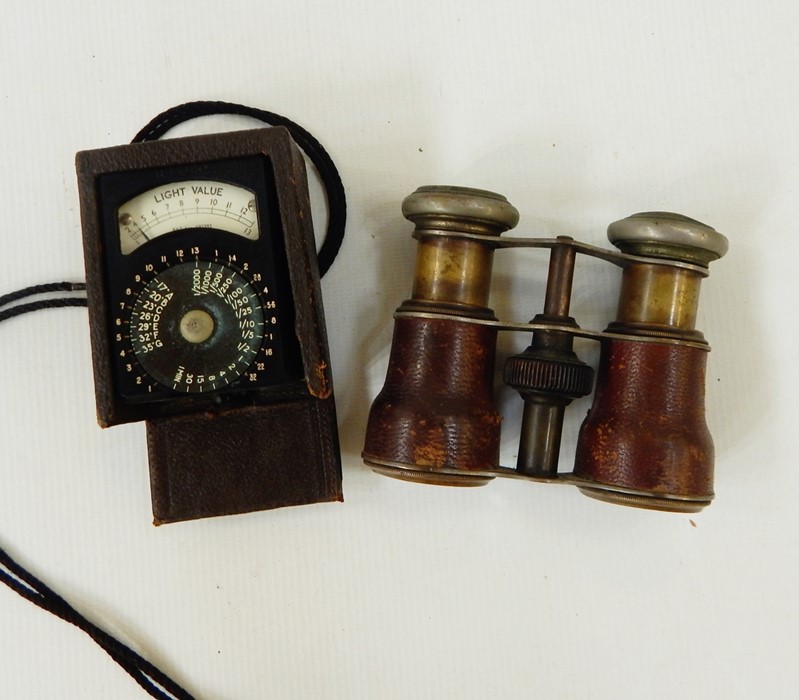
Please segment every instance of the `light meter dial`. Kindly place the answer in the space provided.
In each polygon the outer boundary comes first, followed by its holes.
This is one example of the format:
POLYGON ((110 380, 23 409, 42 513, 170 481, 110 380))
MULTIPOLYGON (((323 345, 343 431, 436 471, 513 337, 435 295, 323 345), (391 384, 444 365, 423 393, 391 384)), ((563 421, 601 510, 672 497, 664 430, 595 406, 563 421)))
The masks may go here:
MULTIPOLYGON (((135 254, 123 258, 139 264, 128 267, 131 273, 124 288, 120 287, 113 323, 117 381, 121 396, 134 403, 188 396, 199 398, 221 392, 226 393, 267 388, 299 381, 302 377, 293 329, 293 316, 287 284, 266 260, 245 259, 240 246, 231 248, 230 242, 239 239, 226 233, 228 246, 220 248, 219 231, 204 228, 180 231, 148 244, 135 254), (140 258, 150 248, 149 256, 140 258)), ((248 243, 241 241, 246 254, 248 243)))
POLYGON ((131 349, 136 361, 143 371, 142 379, 146 381, 150 378, 159 384, 181 393, 198 393, 228 386, 248 370, 261 352, 273 354, 268 338, 274 334, 264 333, 265 319, 263 306, 257 291, 241 272, 219 262, 195 260, 174 265, 155 275, 143 288, 133 304, 127 321, 131 349))

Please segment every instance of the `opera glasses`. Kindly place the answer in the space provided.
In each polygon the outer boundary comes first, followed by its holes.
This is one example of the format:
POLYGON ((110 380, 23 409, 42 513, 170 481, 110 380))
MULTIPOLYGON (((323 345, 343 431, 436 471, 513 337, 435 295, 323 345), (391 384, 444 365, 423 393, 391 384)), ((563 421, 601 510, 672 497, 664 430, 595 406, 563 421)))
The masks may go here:
POLYGON ((500 194, 460 187, 422 187, 403 201, 403 215, 414 223, 418 249, 412 296, 398 307, 386 383, 371 407, 362 459, 379 473, 406 480, 452 486, 482 485, 498 475, 573 484, 587 495, 613 503, 677 512, 698 512, 713 499, 713 444, 704 417, 705 364, 709 346, 695 326, 701 280, 708 275, 708 264, 727 253, 727 239, 712 228, 680 215, 658 212, 637 214, 609 225, 608 237, 620 252, 598 248, 564 237, 553 239, 500 237, 518 223, 518 211, 500 194), (488 306, 493 257, 496 250, 519 247, 550 248, 549 269, 543 310, 528 324, 499 321, 488 306), (581 329, 569 312, 576 255, 590 255, 622 267, 622 276, 617 317, 603 332, 581 329), (500 421, 492 390, 497 336, 500 331, 532 332, 532 344, 523 352, 506 360, 503 380, 519 392, 525 403, 516 468, 499 466, 500 421), (574 337, 592 338, 602 344, 593 402, 579 432, 573 474, 557 473, 564 411, 571 400, 591 393, 595 371, 572 351, 574 337))

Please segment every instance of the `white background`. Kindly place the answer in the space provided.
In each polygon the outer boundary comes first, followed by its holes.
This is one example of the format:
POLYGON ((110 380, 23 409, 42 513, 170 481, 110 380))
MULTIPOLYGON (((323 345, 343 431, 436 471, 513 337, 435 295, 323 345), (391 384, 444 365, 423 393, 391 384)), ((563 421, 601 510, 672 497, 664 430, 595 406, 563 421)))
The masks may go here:
MULTIPOLYGON (((199 698, 225 700, 308 698, 792 698, 798 678, 797 529, 797 237, 799 82, 796 3, 775 1, 449 2, 296 1, 35 3, 4 6, 0 28, 1 158, 0 293, 43 281, 84 278, 73 161, 75 151, 124 143, 161 109, 194 99, 226 99, 276 111, 302 123, 324 143, 337 164, 348 192, 349 220, 342 253, 323 283, 344 455, 344 502, 153 528, 151 524, 144 428, 139 424, 101 431, 95 424, 86 310, 42 312, 0 326, 2 472, 0 478, 0 543, 86 613, 160 665, 199 698), (384 378, 394 309, 410 290, 415 244, 398 205, 419 184, 465 184, 504 193, 521 212, 520 235, 568 235, 604 247, 607 223, 637 211, 671 209, 713 225, 730 238, 730 255, 714 264, 701 296, 699 325, 714 348, 708 365, 707 415, 716 443, 716 502, 692 517, 615 507, 584 498, 576 489, 503 480, 473 491, 419 486, 375 476, 360 463, 366 412, 384 378)), ((146 695, 83 634, 4 589, 0 591, 0 698, 139 699, 146 695)), ((491 302, 502 318, 527 321, 543 304, 546 254, 508 251, 498 254, 491 302)), ((584 327, 602 329, 614 314, 619 270, 604 263, 580 261, 571 312, 584 327)), ((497 388, 504 422, 503 463, 514 464, 520 401, 512 392, 497 388)), ((585 401, 572 405, 560 467, 568 472, 585 401)), ((195 124, 194 132, 248 125, 225 119, 195 124)), ((520 337, 500 343, 501 358, 527 344, 520 337)), ((594 363, 593 346, 580 349, 594 363)))

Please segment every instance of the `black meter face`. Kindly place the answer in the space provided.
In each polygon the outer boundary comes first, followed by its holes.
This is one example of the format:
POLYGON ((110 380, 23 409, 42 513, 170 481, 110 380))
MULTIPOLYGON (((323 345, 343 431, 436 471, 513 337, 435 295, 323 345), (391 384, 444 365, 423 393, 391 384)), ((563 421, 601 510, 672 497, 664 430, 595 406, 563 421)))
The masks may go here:
POLYGON ((141 420, 146 422, 154 513, 157 523, 341 498, 341 474, 330 368, 304 161, 285 128, 271 128, 132 144, 77 154, 97 413, 102 426, 141 420))
POLYGON ((208 163, 102 175, 99 180, 107 270, 111 271, 108 281, 114 374, 122 398, 130 402, 168 399, 187 394, 227 395, 299 381, 303 375, 298 343, 294 331, 294 305, 274 181, 269 161, 263 155, 208 163))

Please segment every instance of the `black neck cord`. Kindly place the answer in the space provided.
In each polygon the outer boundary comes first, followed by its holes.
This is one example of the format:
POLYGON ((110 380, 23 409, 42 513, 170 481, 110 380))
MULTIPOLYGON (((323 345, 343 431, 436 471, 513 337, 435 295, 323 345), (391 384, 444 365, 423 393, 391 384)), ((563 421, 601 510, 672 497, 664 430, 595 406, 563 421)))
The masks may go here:
POLYGON ((70 307, 87 307, 87 301, 85 296, 61 296, 13 305, 7 309, 1 308, 18 301, 40 294, 49 294, 61 292, 85 292, 85 283, 58 282, 38 285, 29 287, 0 296, 0 322, 26 313, 49 308, 70 307))
MULTIPOLYGON (((197 117, 220 114, 233 114, 251 117, 271 125, 287 127, 295 141, 315 166, 324 186, 329 214, 326 236, 318 254, 320 277, 328 271, 338 252, 344 235, 346 216, 346 203, 344 189, 334 163, 323 147, 311 134, 289 119, 273 113, 233 103, 201 101, 189 103, 172 108, 157 116, 134 137, 134 142, 155 140, 175 125, 197 117)), ((147 660, 90 621, 63 598, 19 564, 0 546, 0 581, 27 600, 84 631, 152 697, 158 700, 196 700, 193 696, 147 660)), ((85 283, 59 282, 32 286, 0 296, 0 322, 37 310, 68 307, 86 307, 85 283), (50 295, 46 298, 33 301, 22 301, 38 295, 50 295)))
POLYGON ((20 595, 43 609, 74 625, 86 633, 118 663, 145 691, 158 700, 195 700, 193 696, 156 667, 138 654, 93 623, 75 609, 64 599, 12 559, 4 549, 0 548, 0 580, 20 595))

